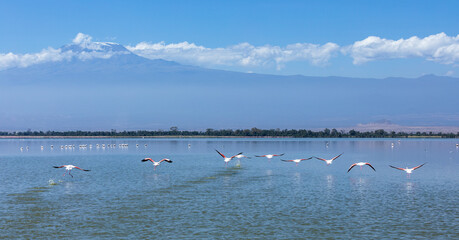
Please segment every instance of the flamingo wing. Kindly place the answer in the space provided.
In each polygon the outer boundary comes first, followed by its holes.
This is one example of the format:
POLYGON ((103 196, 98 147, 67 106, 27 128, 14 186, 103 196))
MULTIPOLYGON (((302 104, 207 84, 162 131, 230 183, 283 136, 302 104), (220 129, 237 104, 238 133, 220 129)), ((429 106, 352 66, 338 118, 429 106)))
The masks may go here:
POLYGON ((349 168, 347 172, 348 172, 354 167, 358 164, 355 163, 353 164, 349 167, 349 168))
POLYGON ((405 169, 404 168, 400 168, 389 165, 390 167, 400 170, 405 171, 405 169))
POLYGON ((262 156, 255 155, 255 157, 266 157, 266 155, 260 155, 262 156))
POLYGON ((225 155, 224 155, 217 150, 215 151, 220 154, 223 158, 226 158, 225 155))
POLYGON ((338 156, 336 156, 330 160, 334 160, 341 156, 343 153, 339 154, 338 156))
POLYGON ((308 160, 312 159, 314 157, 308 157, 310 158, 300 159, 301 161, 308 160))
POLYGON ((169 159, 165 158, 161 160, 158 162, 162 163, 160 162, 165 161, 169 163, 172 163, 173 161, 169 159))
POLYGON ((281 161, 288 162, 293 162, 295 160, 287 160, 281 159, 281 161))
POLYGON ((423 163, 425 164, 422 164, 413 168, 413 170, 414 170, 421 167, 427 163, 423 163))
POLYGON ((315 158, 319 160, 326 161, 328 160, 322 158, 314 157, 315 158))
POLYGON ((149 161, 153 162, 155 161, 150 158, 145 158, 140 161, 144 162, 149 161))
POLYGON ((76 166, 74 168, 84 171, 91 171, 89 170, 83 169, 76 166))
POLYGON ((64 165, 62 166, 53 166, 53 168, 61 168, 66 167, 64 165))
POLYGON ((283 153, 281 154, 273 154, 273 156, 283 156, 285 154, 283 153))
POLYGON ((374 167, 370 164, 368 163, 364 163, 369 166, 375 171, 376 171, 374 167))
POLYGON ((242 154, 244 152, 241 152, 231 157, 232 158, 233 158, 237 156, 242 154))

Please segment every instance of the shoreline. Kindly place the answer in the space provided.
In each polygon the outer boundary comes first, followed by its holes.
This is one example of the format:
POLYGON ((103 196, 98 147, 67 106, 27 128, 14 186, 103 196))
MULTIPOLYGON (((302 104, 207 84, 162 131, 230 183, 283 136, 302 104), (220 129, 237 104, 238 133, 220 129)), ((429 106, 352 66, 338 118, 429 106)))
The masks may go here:
POLYGON ((163 136, 0 136, 0 139, 64 139, 68 138, 87 139, 113 138, 141 138, 139 139, 148 138, 292 138, 294 137, 289 137, 283 136, 279 137, 275 136, 242 136, 244 137, 238 136, 188 136, 184 135, 170 136, 167 135, 163 136))
MULTIPOLYGON (((197 138, 195 139, 204 138, 242 138, 253 139, 258 138, 263 139, 272 138, 281 139, 290 138, 288 139, 296 138, 301 139, 305 138, 316 139, 328 139, 332 138, 341 139, 376 139, 373 137, 301 137, 279 136, 188 136, 184 135, 170 136, 167 135, 163 136, 0 136, 0 139, 96 139, 113 138, 125 139, 130 138, 135 139, 156 138, 160 139, 185 138, 197 138)), ((456 139, 458 138, 450 138, 439 136, 404 136, 402 137, 382 137, 382 139, 390 139, 413 138, 424 138, 447 139, 456 139)))

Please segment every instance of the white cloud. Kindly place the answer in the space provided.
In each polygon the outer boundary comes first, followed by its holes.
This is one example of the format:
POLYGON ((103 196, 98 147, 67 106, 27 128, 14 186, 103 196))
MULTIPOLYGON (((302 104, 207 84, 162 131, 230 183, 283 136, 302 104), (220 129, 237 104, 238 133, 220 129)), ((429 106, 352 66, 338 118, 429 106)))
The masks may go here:
POLYGON ((361 41, 357 41, 352 45, 342 48, 342 53, 350 55, 354 59, 353 64, 361 64, 366 62, 384 59, 415 58, 424 58, 428 60, 446 64, 451 64, 459 62, 459 35, 451 37, 446 35, 445 33, 440 33, 423 38, 420 38, 416 36, 406 39, 393 40, 381 38, 375 36, 371 36, 361 41))
POLYGON ((91 36, 79 32, 70 45, 58 49, 50 48, 45 49, 38 53, 24 54, 0 53, 0 70, 18 67, 25 67, 39 63, 63 61, 75 58, 82 60, 87 60, 95 58, 109 58, 115 55, 132 53, 151 59, 164 59, 192 65, 211 66, 239 66, 248 69, 255 67, 275 67, 280 70, 287 63, 297 61, 305 61, 316 66, 322 66, 327 64, 329 60, 340 52, 353 58, 353 63, 358 64, 385 59, 420 58, 444 64, 451 64, 458 67, 459 61, 459 35, 451 36, 441 33, 422 38, 415 36, 405 39, 394 40, 371 36, 348 46, 341 47, 331 42, 325 44, 297 43, 284 46, 274 46, 270 45, 254 46, 248 43, 242 43, 226 47, 216 48, 210 48, 187 42, 173 43, 167 44, 163 42, 155 43, 141 42, 133 46, 127 46, 128 51, 122 46, 114 43, 104 42, 93 42, 91 36))
POLYGON ((73 54, 72 52, 63 52, 59 49, 48 48, 41 51, 42 52, 31 54, 15 54, 11 53, 4 54, 0 54, 0 70, 17 67, 26 67, 35 64, 47 62, 53 62, 65 60, 68 60, 72 58, 73 54))
POLYGON ((134 46, 127 46, 127 49, 136 54, 147 58, 154 59, 158 58, 192 64, 206 65, 245 66, 249 67, 274 65, 280 68, 285 62, 296 61, 308 61, 314 65, 321 65, 326 64, 331 57, 339 50, 339 46, 333 43, 329 43, 322 45, 303 43, 292 44, 285 47, 273 46, 268 45, 262 46, 254 46, 248 43, 242 43, 224 48, 208 48, 191 43, 186 42, 167 44, 163 42, 157 43, 152 43, 142 42, 134 46))
POLYGON ((92 42, 92 37, 82 33, 78 33, 72 41, 74 45, 70 48, 55 49, 50 47, 38 53, 24 54, 20 54, 8 53, 4 54, 0 53, 0 70, 18 67, 27 67, 36 64, 51 62, 55 62, 67 60, 71 60, 73 58, 77 58, 81 60, 87 60, 95 58, 102 58, 106 59, 119 54, 126 54, 130 52, 126 51, 112 51, 111 46, 116 45, 112 43, 96 42, 92 42))
POLYGON ((77 45, 87 45, 91 43, 92 41, 92 37, 88 35, 82 33, 78 33, 75 38, 74 38, 72 42, 77 45))

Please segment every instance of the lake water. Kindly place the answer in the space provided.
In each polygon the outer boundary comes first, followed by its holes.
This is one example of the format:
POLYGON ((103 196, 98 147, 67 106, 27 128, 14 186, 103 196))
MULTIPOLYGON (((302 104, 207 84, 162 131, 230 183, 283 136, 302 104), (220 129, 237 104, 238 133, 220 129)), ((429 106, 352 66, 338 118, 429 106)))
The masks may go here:
POLYGON ((1 139, 0 146, 0 238, 71 238, 84 239, 103 238, 216 239, 254 238, 269 239, 320 238, 367 239, 390 238, 413 239, 459 239, 459 149, 455 147, 459 140, 397 139, 163 139, 44 139, 1 139), (280 160, 315 156, 329 159, 345 152, 329 166, 316 159, 302 162, 298 165, 280 160), (253 158, 241 160, 239 167, 234 159, 226 168, 216 149, 229 156, 241 152, 253 158), (86 172, 73 169, 73 177, 61 175, 66 171, 51 166, 70 164, 92 171, 86 172), (163 162, 154 172, 152 163, 139 161, 146 157, 155 159, 170 158, 174 163, 163 162), (427 162, 426 165, 414 171, 410 178, 403 172, 387 166, 412 167, 427 162), (347 169, 353 162, 368 161, 375 167, 376 173, 368 167, 356 167, 347 174, 347 169), (252 156, 271 153, 286 153, 283 157, 270 160, 252 156), (96 148, 96 144, 116 144, 116 148, 96 148), (60 145, 75 145, 74 149, 60 149, 60 145), (79 148, 79 144, 87 144, 88 148, 79 148), (118 144, 130 144, 120 149, 118 144))

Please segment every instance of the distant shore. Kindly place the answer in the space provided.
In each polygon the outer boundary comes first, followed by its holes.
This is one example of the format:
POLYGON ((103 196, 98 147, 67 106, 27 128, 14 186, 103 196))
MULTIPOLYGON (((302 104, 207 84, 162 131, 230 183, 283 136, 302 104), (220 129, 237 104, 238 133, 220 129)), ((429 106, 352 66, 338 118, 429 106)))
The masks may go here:
POLYGON ((182 136, 0 136, 0 139, 65 139, 69 138, 90 139, 113 138, 141 138, 139 139, 148 138, 292 138, 294 137, 278 136, 243 136, 188 136, 184 135, 182 136))
POLYGON ((369 131, 357 131, 353 129, 349 130, 325 129, 316 131, 304 129, 260 129, 256 128, 246 129, 221 129, 217 130, 209 128, 204 131, 198 131, 180 130, 176 127, 171 127, 170 131, 159 130, 153 131, 146 130, 128 131, 118 131, 115 129, 108 131, 84 131, 80 130, 72 131, 35 131, 29 130, 21 132, 4 132, 0 131, 0 138, 5 139, 24 139, 31 138, 35 139, 46 138, 50 139, 71 138, 95 139, 102 138, 459 138, 459 132, 455 133, 433 132, 434 131, 424 132, 418 131, 414 132, 390 131, 390 132, 380 129, 369 131))
MULTIPOLYGON (((73 139, 105 139, 109 138, 126 139, 126 138, 143 139, 147 138, 151 139, 155 138, 162 139, 185 138, 190 139, 195 138, 199 139, 206 138, 239 138, 256 139, 279 138, 279 139, 286 138, 315 138, 319 139, 330 138, 336 138, 338 137, 300 137, 278 136, 0 136, 0 139, 73 139)), ((441 136, 405 136, 401 137, 380 137, 383 138, 442 138, 446 138, 441 136)), ((346 139, 356 138, 357 139, 361 138, 365 139, 374 138, 376 137, 340 137, 338 138, 346 139)))

